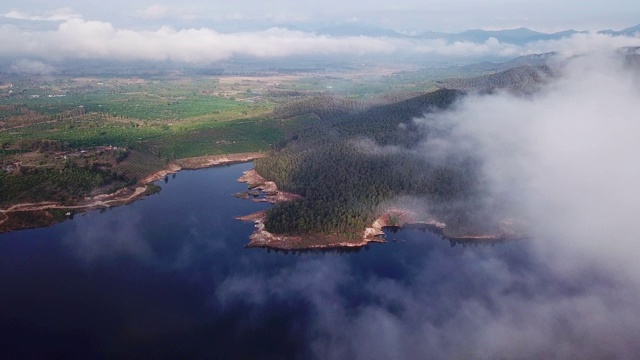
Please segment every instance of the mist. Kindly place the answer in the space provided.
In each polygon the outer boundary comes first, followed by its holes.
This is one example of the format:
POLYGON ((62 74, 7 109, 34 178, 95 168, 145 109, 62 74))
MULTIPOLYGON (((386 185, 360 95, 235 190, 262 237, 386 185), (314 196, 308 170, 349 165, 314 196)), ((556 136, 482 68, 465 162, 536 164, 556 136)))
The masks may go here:
POLYGON ((640 168, 635 155, 640 149, 635 135, 640 129, 636 115, 640 109, 640 89, 636 69, 627 69, 621 56, 615 52, 599 49, 572 59, 559 70, 559 77, 540 92, 530 97, 520 97, 504 93, 493 95, 468 97, 453 111, 435 115, 433 121, 450 125, 451 131, 448 138, 427 139, 422 145, 429 155, 437 148, 446 147, 445 154, 464 147, 466 152, 479 155, 484 165, 483 174, 492 196, 506 196, 511 212, 528 219, 537 240, 545 249, 552 246, 554 255, 545 253, 545 257, 561 256, 558 263, 597 263, 628 275, 634 269, 640 253, 628 250, 636 245, 640 227, 634 220, 640 208, 640 194, 635 184, 640 177, 640 168))
MULTIPOLYGON (((626 320, 626 316, 640 313, 638 264, 640 259, 640 225, 635 219, 640 210, 640 193, 636 185, 640 172, 636 155, 640 149, 636 136, 640 127, 636 114, 640 111, 640 91, 636 69, 630 69, 624 66, 622 57, 609 48, 598 47, 596 43, 589 52, 573 58, 559 71, 559 78, 533 97, 519 97, 505 93, 493 95, 467 97, 453 111, 435 115, 435 121, 448 124, 453 128, 448 139, 425 140, 425 149, 447 143, 447 152, 462 147, 478 155, 484 164, 482 175, 489 187, 488 194, 506 200, 511 213, 526 220, 530 225, 532 257, 549 268, 554 279, 561 279, 576 284, 585 284, 581 297, 563 296, 541 302, 534 297, 517 300, 498 298, 508 315, 521 317, 519 323, 528 324, 528 341, 521 344, 532 351, 539 346, 532 354, 556 354, 558 350, 566 351, 562 356, 596 357, 605 356, 609 351, 614 357, 625 358, 637 356, 639 348, 631 340, 639 335, 638 327, 626 320), (565 316, 571 312, 581 315, 564 320, 568 331, 582 335, 571 342, 559 344, 552 338, 554 316, 565 316), (544 338, 546 342, 536 345, 536 340, 544 338), (597 284, 607 283, 606 291, 597 284), (596 353, 580 352, 590 348, 596 353)), ((519 333, 510 330, 504 316, 487 319, 496 332, 504 336, 519 333)))
POLYGON ((636 136, 639 132, 640 90, 637 69, 628 69, 619 53, 595 39, 588 52, 584 52, 584 44, 565 53, 567 64, 555 70, 559 76, 542 90, 528 98, 505 93, 468 96, 451 111, 430 115, 424 119, 416 119, 417 123, 437 122, 450 130, 445 137, 424 139, 425 156, 452 156, 458 151, 478 156, 483 164, 481 178, 486 185, 488 196, 504 201, 509 213, 529 223, 531 255, 533 261, 547 268, 554 282, 559 280, 575 285, 581 295, 556 293, 541 296, 547 284, 526 284, 533 279, 518 279, 508 272, 493 275, 505 284, 529 286, 532 294, 522 298, 493 294, 498 313, 481 307, 466 315, 459 331, 475 324, 484 324, 476 350, 491 357, 569 357, 590 358, 599 357, 634 358, 640 349, 632 340, 640 335, 639 327, 626 319, 640 314, 640 273, 637 265, 640 261, 640 223, 635 219, 640 212, 640 192, 637 187, 640 171, 637 155, 640 149, 636 136))
MULTIPOLYGON (((402 259, 403 275, 396 278, 373 275, 361 277, 343 261, 299 263, 296 268, 271 278, 259 275, 227 278, 216 296, 221 303, 242 299, 258 306, 268 297, 303 297, 309 301, 316 315, 307 335, 316 358, 386 359, 461 358, 608 358, 631 359, 640 356, 640 325, 636 320, 640 312, 640 223, 635 219, 640 212, 640 192, 637 188, 640 170, 636 154, 640 153, 639 133, 640 89, 636 69, 628 68, 618 53, 594 46, 591 52, 568 56, 565 64, 556 70, 558 75, 537 93, 526 97, 500 92, 489 95, 470 95, 445 112, 431 113, 416 123, 440 123, 447 131, 437 138, 426 138, 418 149, 427 157, 454 158, 457 152, 479 156, 483 165, 480 178, 487 186, 486 193, 501 199, 512 216, 529 222, 529 239, 520 241, 523 252, 515 255, 508 245, 448 253, 433 248, 426 256, 402 259), (343 289, 365 294, 372 300, 353 305, 343 289)), ((435 236, 424 236, 423 241, 402 246, 430 247, 430 241, 443 241, 435 236)))
POLYGON ((46 75, 54 73, 56 71, 54 67, 41 61, 21 59, 12 63, 9 68, 9 72, 15 74, 40 75, 46 75))

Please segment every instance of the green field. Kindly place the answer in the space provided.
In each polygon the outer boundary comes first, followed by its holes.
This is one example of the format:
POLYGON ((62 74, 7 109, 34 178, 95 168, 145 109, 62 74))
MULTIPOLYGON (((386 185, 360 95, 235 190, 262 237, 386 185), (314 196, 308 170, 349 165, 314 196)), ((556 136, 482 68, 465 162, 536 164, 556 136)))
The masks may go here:
POLYGON ((249 102, 237 97, 225 97, 215 93, 217 81, 211 80, 154 81, 130 84, 124 80, 101 81, 94 79, 38 84, 20 84, 19 95, 0 99, 0 120, 5 131, 0 131, 0 143, 3 149, 21 141, 44 139, 63 141, 76 148, 112 145, 152 152, 160 156, 177 157, 260 150, 268 149, 271 144, 281 139, 284 134, 281 128, 267 118, 274 107, 269 101, 249 102))

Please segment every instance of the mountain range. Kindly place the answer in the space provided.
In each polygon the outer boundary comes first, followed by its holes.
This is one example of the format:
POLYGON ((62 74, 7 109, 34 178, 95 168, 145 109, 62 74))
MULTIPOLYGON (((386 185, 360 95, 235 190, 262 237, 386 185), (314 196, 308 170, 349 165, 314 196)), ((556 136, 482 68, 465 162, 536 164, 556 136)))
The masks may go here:
MULTIPOLYGON (((483 30, 479 29, 469 30, 459 33, 453 33, 435 32, 429 31, 414 35, 403 34, 394 30, 371 25, 353 24, 344 24, 340 25, 330 26, 310 30, 319 34, 339 37, 350 36, 388 37, 395 38, 418 39, 430 39, 428 40, 441 39, 450 42, 462 41, 478 43, 484 42, 491 38, 494 38, 501 42, 510 44, 521 45, 535 41, 561 39, 579 33, 587 33, 587 31, 580 31, 572 29, 551 33, 545 33, 536 31, 523 27, 514 29, 496 30, 483 30)), ((611 29, 598 31, 598 33, 616 36, 632 36, 640 33, 640 24, 617 31, 611 29)))

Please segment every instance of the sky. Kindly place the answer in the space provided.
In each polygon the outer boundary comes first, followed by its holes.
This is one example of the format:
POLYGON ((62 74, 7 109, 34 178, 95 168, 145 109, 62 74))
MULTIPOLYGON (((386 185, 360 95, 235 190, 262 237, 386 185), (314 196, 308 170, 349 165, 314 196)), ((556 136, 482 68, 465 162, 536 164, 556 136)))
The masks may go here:
POLYGON ((46 18, 56 14, 76 14, 86 19, 110 22, 116 26, 143 28, 166 25, 182 28, 206 26, 215 29, 241 29, 276 25, 309 26, 313 27, 343 23, 361 23, 381 26, 404 31, 434 31, 457 32, 475 28, 488 29, 526 27, 541 31, 553 31, 574 28, 580 30, 600 30, 606 28, 619 29, 636 25, 640 3, 631 0, 587 1, 568 0, 564 1, 541 0, 535 2, 519 0, 493 0, 480 2, 468 0, 443 1, 439 0, 357 1, 349 2, 330 0, 307 2, 297 2, 281 0, 264 1, 250 0, 235 2, 208 1, 200 0, 184 2, 134 1, 115 0, 107 2, 90 2, 74 0, 30 1, 9 0, 0 5, 0 13, 46 18))

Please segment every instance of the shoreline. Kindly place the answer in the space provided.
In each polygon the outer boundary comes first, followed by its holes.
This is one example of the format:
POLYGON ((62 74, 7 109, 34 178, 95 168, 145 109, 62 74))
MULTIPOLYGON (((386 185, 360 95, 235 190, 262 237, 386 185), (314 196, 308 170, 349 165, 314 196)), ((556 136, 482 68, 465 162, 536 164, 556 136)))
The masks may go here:
POLYGON ((251 240, 245 246, 245 248, 264 248, 278 250, 314 250, 329 249, 352 248, 361 248, 373 242, 378 243, 383 243, 387 241, 377 236, 366 237, 356 240, 351 240, 332 235, 316 234, 305 234, 304 236, 294 235, 290 235, 274 234, 266 230, 264 222, 266 217, 266 211, 263 210, 252 214, 236 217, 237 220, 246 221, 253 221, 255 229, 249 238, 251 240))
POLYGON ((73 217, 76 214, 97 209, 101 209, 129 204, 144 196, 148 191, 150 187, 146 186, 138 186, 134 189, 127 187, 119 190, 112 194, 101 194, 70 205, 63 204, 52 202, 28 203, 15 204, 5 209, 0 209, 0 213, 4 214, 4 219, 0 220, 0 233, 31 228, 42 227, 49 226, 73 217), (34 222, 22 222, 18 219, 12 219, 10 213, 19 213, 25 216, 34 215, 40 213, 41 217, 34 222), (57 210, 66 211, 63 217, 56 218, 53 214, 49 213, 48 210, 57 210), (11 220, 14 220, 14 225, 4 226, 8 221, 11 225, 11 220))
POLYGON ((252 161, 258 158, 265 157, 266 153, 253 152, 247 153, 216 155, 177 159, 168 164, 166 168, 145 177, 133 187, 124 187, 111 194, 102 194, 78 200, 72 204, 67 205, 51 201, 46 201, 35 203, 19 203, 0 210, 0 233, 31 228, 50 226, 71 218, 76 214, 88 211, 130 204, 153 193, 153 189, 150 185, 154 182, 162 179, 166 176, 184 170, 194 170, 212 167, 252 161), (33 221, 21 221, 21 219, 12 219, 11 214, 19 214, 23 217, 34 215, 33 221), (49 210, 67 210, 63 217, 57 217, 50 213, 49 210))
MULTIPOLYGON (((300 195, 282 191, 280 190, 275 182, 267 180, 256 172, 255 168, 244 172, 242 176, 236 180, 239 182, 246 183, 253 191, 258 190, 266 196, 263 198, 254 198, 253 202, 268 202, 273 204, 290 201, 303 198, 300 195)), ((245 194, 249 195, 250 192, 241 192, 232 195, 237 196, 245 194)), ((248 196, 243 196, 243 198, 248 198, 248 196)))
MULTIPOLYGON (((352 248, 361 248, 373 242, 380 243, 387 241, 379 235, 384 234, 380 228, 377 232, 375 223, 365 230, 360 238, 356 240, 345 239, 335 235, 317 234, 294 235, 274 234, 265 229, 266 209, 255 213, 236 217, 237 220, 253 222, 255 228, 249 238, 249 242, 244 248, 265 248, 277 250, 306 250, 352 248)), ((267 202, 274 204, 303 198, 299 195, 280 191, 275 182, 266 180, 254 168, 245 172, 237 181, 248 184, 251 189, 257 189, 265 195, 264 199, 253 199, 254 202, 267 202)))
POLYGON ((229 154, 217 155, 210 155, 177 159, 169 163, 166 168, 151 174, 142 179, 139 183, 145 184, 163 179, 165 176, 173 174, 183 170, 196 170, 218 166, 249 162, 259 158, 263 158, 267 154, 260 152, 250 152, 246 153, 229 154))
MULTIPOLYGON (((262 248, 287 251, 351 248, 361 248, 371 243, 386 243, 384 229, 417 229, 430 231, 451 242, 452 246, 459 244, 464 246, 469 245, 491 244, 514 240, 525 239, 526 237, 504 226, 499 233, 492 234, 452 236, 447 234, 446 224, 430 217, 422 219, 413 211, 397 208, 389 208, 373 221, 371 225, 365 228, 360 238, 356 240, 345 239, 334 235, 316 234, 293 235, 279 234, 273 234, 265 229, 266 210, 242 216, 236 216, 237 220, 253 222, 255 228, 244 248, 262 248)), ((244 182, 266 193, 265 188, 271 192, 273 201, 268 201, 273 204, 293 199, 282 197, 279 201, 277 195, 278 191, 276 183, 267 181, 253 169, 245 172, 238 182, 244 182)), ((301 196, 293 194, 299 198, 301 196)))

